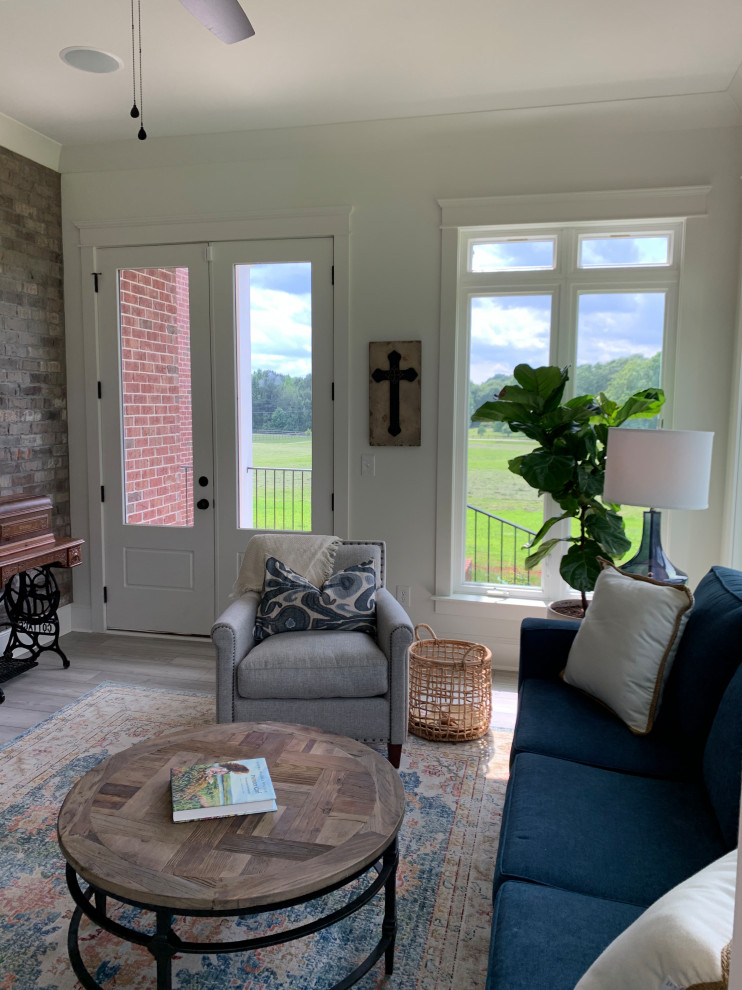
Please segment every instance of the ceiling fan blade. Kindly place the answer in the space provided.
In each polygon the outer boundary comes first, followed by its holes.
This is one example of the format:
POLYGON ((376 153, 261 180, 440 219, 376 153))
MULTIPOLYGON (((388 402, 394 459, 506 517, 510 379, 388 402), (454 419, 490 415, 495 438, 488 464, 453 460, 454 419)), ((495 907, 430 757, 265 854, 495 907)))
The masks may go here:
POLYGON ((255 32, 243 10, 238 0, 180 0, 183 6, 201 23, 225 43, 232 44, 253 36, 255 32))

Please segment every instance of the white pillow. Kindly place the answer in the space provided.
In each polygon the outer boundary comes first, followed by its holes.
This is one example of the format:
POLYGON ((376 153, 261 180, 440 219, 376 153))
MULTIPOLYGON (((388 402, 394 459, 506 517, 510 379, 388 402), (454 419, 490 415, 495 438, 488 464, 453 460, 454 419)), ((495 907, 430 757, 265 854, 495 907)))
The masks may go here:
POLYGON ((660 990, 728 987, 730 946, 733 926, 737 854, 735 849, 677 886, 654 903, 607 947, 577 984, 575 990, 660 990))
POLYGON ((606 561, 601 561, 603 568, 596 582, 594 594, 571 647, 563 677, 565 682, 584 691, 602 702, 611 709, 637 734, 646 734, 651 730, 659 704, 663 687, 671 668, 684 626, 693 603, 693 594, 686 586, 663 584, 648 578, 625 574, 606 561))

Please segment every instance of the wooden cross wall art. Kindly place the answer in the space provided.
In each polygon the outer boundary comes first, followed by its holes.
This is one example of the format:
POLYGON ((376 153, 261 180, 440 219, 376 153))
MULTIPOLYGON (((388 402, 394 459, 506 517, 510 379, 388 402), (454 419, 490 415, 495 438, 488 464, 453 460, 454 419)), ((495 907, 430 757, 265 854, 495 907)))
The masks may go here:
POLYGON ((369 387, 370 433, 370 446, 421 446, 421 341, 412 341, 374 342, 369 343, 370 372, 369 387))

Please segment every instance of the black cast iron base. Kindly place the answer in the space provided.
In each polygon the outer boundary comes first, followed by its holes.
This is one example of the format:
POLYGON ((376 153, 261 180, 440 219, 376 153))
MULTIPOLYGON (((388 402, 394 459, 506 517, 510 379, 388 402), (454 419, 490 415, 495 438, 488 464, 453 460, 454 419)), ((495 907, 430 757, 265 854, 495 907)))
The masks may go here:
MULTIPOLYGON (((41 653, 48 651, 56 653, 62 660, 64 669, 71 664, 59 645, 60 627, 58 613, 60 598, 59 587, 51 565, 47 564, 16 575, 8 581, 0 596, 0 602, 5 606, 10 626, 10 638, 0 659, 0 684, 38 665, 37 659, 41 653)), ((0 704, 6 699, 0 688, 0 704)))
POLYGON ((155 913, 156 928, 154 934, 147 934, 114 921, 107 916, 108 893, 90 884, 83 892, 75 870, 68 864, 66 868, 67 885, 76 904, 68 929, 68 952, 73 970, 85 990, 105 990, 93 978, 85 966, 80 953, 78 934, 83 913, 100 928, 130 943, 145 946, 156 962, 157 990, 172 990, 172 958, 177 954, 212 954, 242 952, 285 943, 323 930, 358 911, 383 887, 385 896, 381 938, 368 956, 347 976, 327 990, 346 990, 356 983, 384 956, 386 975, 392 974, 397 925, 396 908, 396 875, 398 863, 397 838, 383 852, 382 859, 340 882, 310 895, 249 910, 223 911, 178 911, 119 898, 112 899, 155 913), (311 922, 274 934, 227 942, 188 942, 181 940, 172 927, 175 916, 202 917, 237 917, 265 913, 309 902, 332 892, 363 876, 372 869, 376 870, 377 876, 362 893, 342 907, 311 922))

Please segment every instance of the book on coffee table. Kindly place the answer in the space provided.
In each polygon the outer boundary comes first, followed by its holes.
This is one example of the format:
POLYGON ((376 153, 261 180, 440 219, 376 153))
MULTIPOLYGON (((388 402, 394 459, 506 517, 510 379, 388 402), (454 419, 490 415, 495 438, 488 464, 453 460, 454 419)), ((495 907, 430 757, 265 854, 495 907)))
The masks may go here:
POLYGON ((276 811, 275 793, 264 758, 237 760, 225 760, 218 763, 177 768, 171 768, 171 784, 173 821, 178 822, 219 817, 262 813, 276 811))

